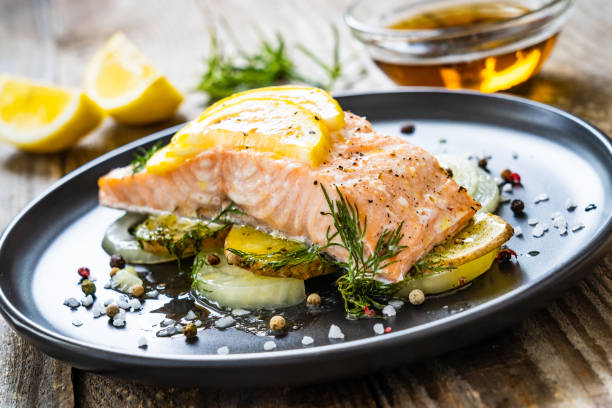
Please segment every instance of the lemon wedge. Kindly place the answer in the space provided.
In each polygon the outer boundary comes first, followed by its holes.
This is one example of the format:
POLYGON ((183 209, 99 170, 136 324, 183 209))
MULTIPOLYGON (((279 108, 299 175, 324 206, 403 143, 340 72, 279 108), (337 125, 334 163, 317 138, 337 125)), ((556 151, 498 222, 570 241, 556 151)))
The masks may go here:
POLYGON ((168 145, 158 151, 147 163, 146 170, 151 173, 159 173, 164 172, 195 156, 202 151, 215 147, 225 147, 241 150, 252 149, 256 151, 273 153, 276 158, 291 158, 315 166, 319 165, 327 156, 331 142, 327 126, 317 115, 293 102, 277 99, 263 99, 241 100, 233 104, 228 104, 221 109, 205 117, 192 122, 176 134, 168 145))
POLYGON ((326 125, 330 131, 335 131, 343 128, 345 124, 344 116, 344 112, 336 100, 327 92, 319 88, 293 85, 288 85, 284 86, 267 87, 250 90, 235 94, 219 101, 212 105, 201 114, 199 121, 217 113, 227 106, 249 99, 279 99, 289 101, 298 104, 303 108, 312 112, 320 118, 326 125))
POLYGON ((131 125, 147 124, 163 120, 172 116, 184 98, 175 87, 151 65, 135 46, 121 33, 116 33, 107 42, 92 58, 86 70, 84 84, 87 94, 111 115, 119 123, 131 125))
POLYGON ((0 76, 0 140, 4 141, 26 151, 41 153, 50 153, 64 150, 74 145, 83 136, 98 126, 101 122, 104 116, 102 109, 84 93, 74 89, 56 86, 39 81, 7 76, 0 76))

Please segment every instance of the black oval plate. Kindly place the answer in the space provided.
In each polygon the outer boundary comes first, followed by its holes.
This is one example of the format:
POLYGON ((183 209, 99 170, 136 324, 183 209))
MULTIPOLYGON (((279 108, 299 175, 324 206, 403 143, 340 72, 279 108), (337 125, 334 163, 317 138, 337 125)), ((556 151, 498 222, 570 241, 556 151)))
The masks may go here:
MULTIPOLYGON (((501 270, 497 266, 458 293, 429 299, 421 307, 404 306, 395 317, 383 322, 393 330, 386 335, 373 335, 374 320, 346 321, 340 303, 306 322, 304 327, 276 340, 276 351, 263 352, 263 343, 272 338, 253 335, 235 328, 202 330, 195 342, 186 342, 182 335, 166 338, 155 337, 156 325, 164 315, 150 312, 170 300, 166 296, 146 301, 140 316, 128 312, 126 328, 116 329, 104 317, 96 319, 83 306, 74 312, 61 304, 66 296, 81 297, 76 268, 87 264, 97 279, 98 295, 102 301, 114 293, 101 287, 108 277, 108 257, 99 246, 103 231, 121 212, 97 206, 97 179, 111 169, 129 163, 136 148, 153 144, 157 140, 167 141, 178 127, 157 133, 104 155, 64 177, 20 213, 4 233, 0 242, 0 304, 3 315, 19 333, 50 355, 80 368, 147 382, 180 385, 246 386, 306 383, 357 374, 447 351, 513 323, 530 311, 545 304, 582 275, 612 241, 612 146, 604 134, 584 121, 552 107, 509 96, 435 90, 402 90, 394 92, 343 95, 337 99, 345 109, 367 117, 381 133, 400 135, 400 127, 408 122, 417 126, 414 134, 405 138, 434 152, 448 152, 478 156, 490 155, 489 168, 496 176, 504 167, 519 172, 524 183, 511 196, 525 201, 527 216, 549 224, 549 230, 542 238, 534 238, 526 218, 514 218, 507 204, 500 207, 499 214, 525 232, 522 238, 512 238, 507 244, 518 253, 518 265, 501 270), (562 236, 552 227, 550 214, 560 210, 572 225, 584 223, 585 229, 562 236), (339 324, 346 336, 345 342, 331 342, 327 335, 331 323, 339 324), (564 204, 569 197, 579 204, 575 211, 567 212, 564 204), (148 349, 137 348, 137 339, 144 334, 149 340, 148 349), (305 334, 314 338, 314 346, 304 347, 300 341, 305 334), (546 192, 551 199, 534 205, 534 196, 546 192), (227 344, 230 355, 216 355, 216 349, 227 344), (76 318, 84 323, 78 328, 71 324, 76 318), (596 210, 584 211, 588 204, 596 204, 596 210)), ((316 281, 307 288, 313 290, 329 281, 316 281)))

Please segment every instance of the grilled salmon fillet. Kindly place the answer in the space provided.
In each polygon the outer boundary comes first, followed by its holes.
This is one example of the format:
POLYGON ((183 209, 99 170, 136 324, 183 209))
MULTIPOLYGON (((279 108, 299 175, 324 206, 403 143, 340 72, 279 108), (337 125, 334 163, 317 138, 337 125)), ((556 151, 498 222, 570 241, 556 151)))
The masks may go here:
MULTIPOLYGON (((237 221, 309 243, 325 244, 326 232, 332 221, 321 187, 325 186, 332 199, 336 197, 335 187, 339 188, 345 198, 356 205, 363 220, 367 216, 367 229, 364 241, 366 251, 372 251, 380 234, 386 229, 394 229, 403 221, 401 245, 407 246, 378 277, 389 282, 399 282, 414 263, 436 245, 462 228, 481 206, 440 167, 436 158, 426 151, 398 137, 386 136, 373 131, 370 122, 346 111, 344 128, 332 134, 333 143, 326 161, 314 168, 305 163, 252 150, 237 150, 229 148, 213 148, 203 151, 180 166, 161 174, 150 174, 145 171, 133 174, 132 166, 116 169, 99 179, 99 203, 105 206, 143 213, 173 212, 178 215, 189 217, 212 218, 231 201, 247 214, 237 221)), ((346 260, 346 250, 333 246, 329 251, 332 256, 346 260)))

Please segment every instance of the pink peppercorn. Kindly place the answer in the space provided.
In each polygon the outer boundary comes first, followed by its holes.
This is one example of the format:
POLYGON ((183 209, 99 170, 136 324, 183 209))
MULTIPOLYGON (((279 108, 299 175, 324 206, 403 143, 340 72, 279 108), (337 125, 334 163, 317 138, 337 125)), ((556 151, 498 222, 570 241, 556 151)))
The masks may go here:
POLYGON ((386 327, 384 330, 384 333, 388 333, 391 332, 392 328, 389 326, 390 327, 386 327))
POLYGON ((90 276, 90 272, 89 268, 85 267, 81 267, 79 268, 78 269, 78 274, 83 278, 87 278, 90 276))

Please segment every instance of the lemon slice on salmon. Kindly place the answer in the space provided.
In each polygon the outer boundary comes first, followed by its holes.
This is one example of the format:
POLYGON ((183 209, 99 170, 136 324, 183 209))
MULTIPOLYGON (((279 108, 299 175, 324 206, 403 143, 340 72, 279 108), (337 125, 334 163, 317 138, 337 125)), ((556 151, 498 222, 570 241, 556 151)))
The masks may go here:
POLYGON ((279 86, 259 88, 235 94, 219 101, 212 105, 201 114, 198 120, 203 120, 210 116, 215 114, 229 105, 249 99, 279 99, 289 101, 298 104, 303 108, 312 112, 320 118, 326 125, 330 131, 335 131, 343 128, 345 124, 344 116, 344 112, 336 100, 327 92, 319 88, 305 86, 289 85, 284 86, 279 86))
POLYGON ((119 123, 132 125, 147 124, 163 120, 172 116, 184 98, 175 87, 151 65, 140 51, 121 33, 116 33, 107 42, 92 58, 86 70, 84 83, 85 91, 119 123))
POLYGON ((72 146, 82 137, 100 124, 104 116, 102 109, 84 93, 74 89, 56 86, 42 82, 7 76, 0 76, 0 140, 4 141, 26 151, 41 153, 49 153, 64 150, 72 146))
POLYGON ((327 156, 331 143, 328 128, 317 115, 293 102, 277 99, 247 99, 228 105, 204 118, 192 122, 176 134, 168 145, 158 151, 147 163, 146 170, 150 173, 161 173, 177 166, 201 152, 214 147, 224 147, 242 150, 252 150, 272 153, 279 158, 290 158, 315 166, 319 165, 327 156))

